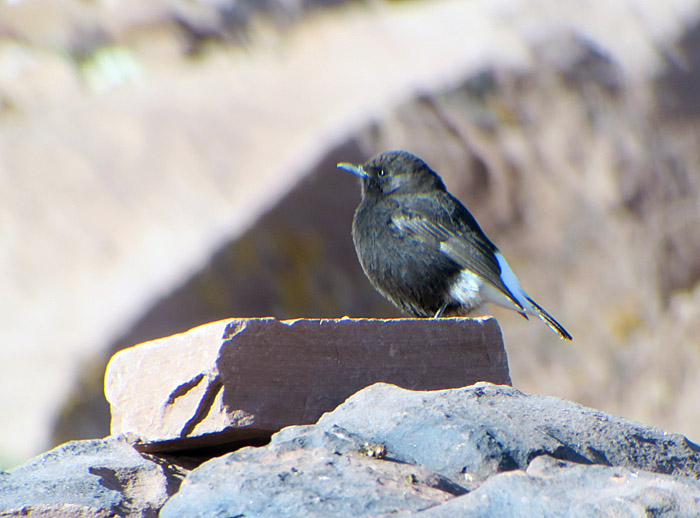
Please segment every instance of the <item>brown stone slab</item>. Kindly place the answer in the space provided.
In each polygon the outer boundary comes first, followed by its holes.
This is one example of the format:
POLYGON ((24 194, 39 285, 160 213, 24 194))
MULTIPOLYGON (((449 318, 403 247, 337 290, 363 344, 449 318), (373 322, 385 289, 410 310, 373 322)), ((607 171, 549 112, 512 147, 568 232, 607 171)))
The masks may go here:
POLYGON ((112 357, 105 374, 105 394, 111 406, 112 434, 134 434, 142 450, 167 451, 218 445, 268 436, 286 426, 315 423, 323 413, 332 410, 355 392, 376 382, 386 382, 417 391, 461 387, 481 381, 503 384, 511 384, 500 328, 494 318, 394 319, 304 319, 281 321, 272 318, 224 320, 201 326, 184 333, 141 344, 119 352, 112 357))

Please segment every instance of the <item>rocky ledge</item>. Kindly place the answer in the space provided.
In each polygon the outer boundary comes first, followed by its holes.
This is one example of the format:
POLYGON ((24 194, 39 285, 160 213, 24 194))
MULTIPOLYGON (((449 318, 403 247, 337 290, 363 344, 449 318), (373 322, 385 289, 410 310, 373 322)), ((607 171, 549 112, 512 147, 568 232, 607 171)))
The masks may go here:
POLYGON ((0 476, 0 516, 143 517, 330 517, 334 516, 507 517, 695 517, 700 516, 700 447, 686 438, 556 398, 525 394, 507 385, 473 381, 488 376, 510 382, 498 325, 493 319, 463 319, 378 321, 343 319, 279 322, 271 318, 219 322, 118 353, 110 364, 105 381, 114 414, 113 435, 105 439, 69 442, 0 476), (470 386, 429 390, 441 382, 448 385, 461 382, 470 386))

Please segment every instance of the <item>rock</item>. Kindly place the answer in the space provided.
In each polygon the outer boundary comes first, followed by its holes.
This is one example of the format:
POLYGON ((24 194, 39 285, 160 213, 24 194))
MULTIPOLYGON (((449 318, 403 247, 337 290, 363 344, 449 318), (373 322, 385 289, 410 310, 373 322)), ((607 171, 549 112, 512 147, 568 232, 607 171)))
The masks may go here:
POLYGON ((289 517, 422 515, 429 516, 644 516, 647 511, 655 516, 675 516, 674 510, 691 517, 700 504, 700 448, 682 437, 551 397, 530 396, 509 387, 481 383, 471 387, 429 392, 416 392, 381 383, 362 390, 332 412, 323 416, 316 425, 289 427, 274 435, 270 444, 261 448, 245 448, 203 464, 188 475, 179 492, 164 505, 160 517, 285 516, 289 517))
POLYGON ((463 516, 471 518, 505 516, 512 518, 544 516, 550 517, 597 518, 604 516, 614 516, 620 518, 644 518, 651 516, 658 518, 692 518, 700 516, 700 483, 696 480, 616 467, 600 466, 588 466, 560 460, 547 456, 539 456, 532 461, 526 472, 519 470, 500 474, 490 478, 474 492, 423 512, 415 513, 416 517, 424 518, 452 516, 463 516))
MULTIPOLYGON (((471 387, 434 391, 411 391, 381 382, 362 390, 313 425, 288 427, 274 435, 269 446, 247 447, 207 462, 190 472, 180 486, 185 471, 151 455, 140 454, 121 437, 67 443, 9 472, 0 472, 0 517, 160 518, 221 518, 237 516, 334 517, 370 517, 413 516, 420 518, 451 516, 486 518, 495 516, 596 518, 602 516, 675 518, 700 516, 700 448, 683 437, 554 398, 527 395, 510 387, 479 383, 471 387)), ((235 321, 236 330, 255 329, 255 321, 235 321)), ((279 326, 296 324, 273 321, 279 326)))
POLYGON ((381 451, 381 447, 366 444, 340 428, 306 437, 306 427, 291 427, 297 436, 290 441, 270 447, 258 448, 245 448, 236 453, 211 460, 193 472, 183 493, 172 498, 161 511, 160 518, 246 516, 374 516, 406 510, 417 511, 445 502, 455 494, 462 494, 466 491, 437 474, 419 466, 381 460, 381 453, 376 456, 368 455, 372 451, 381 451))
POLYGON ((196 328, 185 333, 143 344, 117 353, 109 363, 105 377, 105 392, 112 409, 112 434, 136 434, 139 449, 150 451, 169 451, 219 445, 254 438, 266 437, 286 426, 313 423, 324 413, 332 410, 355 392, 378 381, 386 381, 409 389, 422 390, 457 387, 483 380, 510 384, 507 360, 497 322, 493 319, 401 319, 379 320, 355 319, 278 321, 267 319, 236 319, 217 322, 196 328))
POLYGON ((117 515, 108 510, 72 504, 60 504, 58 505, 25 506, 19 509, 5 512, 0 512, 0 518, 28 517, 35 518, 113 518, 117 515))
POLYGON ((0 473, 0 516, 58 517, 62 516, 100 518, 116 516, 134 518, 154 517, 167 498, 177 491, 184 474, 182 470, 156 458, 139 453, 122 438, 110 438, 101 440, 74 441, 62 445, 33 459, 11 471, 0 473))
MULTIPOLYGON (((545 454, 564 460, 587 464, 601 464, 675 475, 700 477, 700 447, 683 436, 633 422, 558 398, 525 394, 511 387, 482 384, 451 390, 427 392, 416 392, 385 384, 378 384, 356 394, 335 410, 319 419, 318 427, 326 430, 334 426, 341 426, 371 441, 383 444, 397 461, 422 465, 454 480, 481 480, 500 472, 526 468, 533 458, 545 454)), ((286 440, 287 431, 283 430, 274 440, 286 440)))

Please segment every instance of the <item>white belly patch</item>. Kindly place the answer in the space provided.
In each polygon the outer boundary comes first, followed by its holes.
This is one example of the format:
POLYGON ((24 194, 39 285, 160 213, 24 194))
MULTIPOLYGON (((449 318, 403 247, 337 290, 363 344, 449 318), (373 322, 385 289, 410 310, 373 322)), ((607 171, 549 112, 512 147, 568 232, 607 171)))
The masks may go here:
POLYGON ((482 305, 485 301, 481 291, 483 287, 483 282, 480 277, 465 269, 463 269, 453 281, 449 289, 449 293, 450 297, 463 306, 468 309, 476 308, 482 305))

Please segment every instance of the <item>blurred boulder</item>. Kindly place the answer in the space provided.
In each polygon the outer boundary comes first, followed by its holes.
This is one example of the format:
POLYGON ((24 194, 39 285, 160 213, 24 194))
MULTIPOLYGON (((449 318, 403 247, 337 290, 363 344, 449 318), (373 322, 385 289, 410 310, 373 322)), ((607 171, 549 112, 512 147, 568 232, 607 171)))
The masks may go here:
MULTIPOLYGON (((530 68, 485 67, 453 88, 421 95, 394 108, 317 161, 295 188, 244 234, 219 250, 203 269, 148 312, 111 350, 229 315, 296 317, 301 316, 389 316, 397 313, 370 288, 357 264, 349 235, 350 221, 360 194, 352 178, 335 172, 336 161, 362 161, 381 149, 407 148, 421 156, 442 175, 451 191, 460 197, 507 256, 527 289, 547 307, 558 307, 556 314, 576 337, 576 344, 552 344, 545 331, 496 308, 486 308, 504 319, 505 342, 519 344, 511 349, 513 376, 522 387, 556 394, 642 419, 657 419, 692 432, 700 423, 691 413, 675 414, 663 409, 673 405, 671 395, 694 390, 693 370, 700 367, 700 351, 667 357, 664 373, 646 366, 657 365, 662 343, 649 337, 649 330, 666 325, 670 300, 696 287, 698 233, 691 230, 700 219, 699 186, 700 154, 692 143, 697 130, 662 111, 656 85, 649 77, 626 73, 624 61, 601 43, 571 33, 557 34, 533 44, 536 60, 530 68), (642 387, 660 386, 656 402, 646 407, 642 387), (629 389, 639 383, 641 392, 629 389)), ((106 431, 107 409, 96 386, 84 394, 101 406, 102 425, 106 431)), ((687 319, 677 327, 689 345, 695 340, 687 319)))
POLYGON ((292 317, 397 316, 362 277, 349 237, 349 224, 360 193, 352 179, 335 171, 337 161, 361 161, 386 148, 406 148, 424 157, 468 206, 507 257, 528 291, 572 331, 575 344, 553 343, 546 331, 494 308, 503 329, 515 385, 530 391, 557 395, 694 436, 700 428, 695 395, 700 391, 698 241, 700 157, 696 97, 699 7, 697 0, 643 1, 617 5, 550 2, 360 2, 322 10, 309 7, 333 2, 263 2, 255 13, 251 2, 79 3, 61 0, 0 5, 0 214, 4 247, 0 256, 0 339, 6 346, 0 405, 12 417, 0 427, 6 465, 27 457, 53 434, 52 442, 107 434, 108 408, 101 394, 104 365, 115 350, 222 318, 256 316, 292 317))

